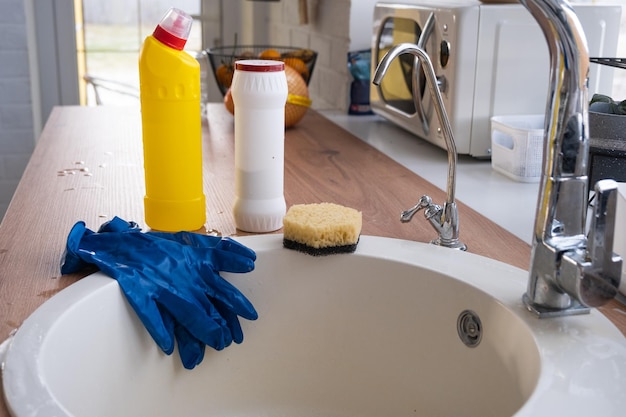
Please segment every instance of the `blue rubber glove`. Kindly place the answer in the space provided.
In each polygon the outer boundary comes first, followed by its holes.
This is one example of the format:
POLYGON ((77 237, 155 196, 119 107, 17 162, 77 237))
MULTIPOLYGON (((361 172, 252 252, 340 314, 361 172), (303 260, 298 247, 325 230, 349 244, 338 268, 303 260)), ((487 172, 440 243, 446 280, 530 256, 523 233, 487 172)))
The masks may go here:
MULTIPOLYGON (((246 257, 256 257, 250 249, 231 240, 185 232, 174 233, 154 232, 149 232, 151 236, 177 241, 183 244, 198 247, 213 247, 219 243, 223 248, 246 257)), ((181 326, 174 323, 174 332, 178 345, 182 360, 186 368, 191 369, 202 361, 204 354, 204 343, 193 337, 181 326)), ((243 340, 243 332, 237 315, 230 307, 214 297, 208 297, 221 316, 225 319, 232 336, 233 341, 240 344, 243 340)), ((98 233, 109 232, 140 232, 141 230, 135 222, 127 222, 115 216, 111 221, 105 223, 99 228, 98 233)), ((163 315, 167 317, 167 312, 163 315)))
POLYGON ((233 341, 240 343, 243 338, 238 316, 251 320, 258 317, 252 305, 238 290, 219 275, 219 271, 234 272, 250 272, 254 267, 255 255, 253 251, 230 239, 183 232, 173 234, 154 232, 141 233, 136 224, 115 218, 96 233, 86 228, 84 222, 75 223, 68 237, 66 252, 61 272, 65 274, 78 271, 88 264, 95 265, 106 274, 117 280, 129 302, 155 341, 165 353, 170 354, 174 348, 174 339, 178 342, 180 355, 185 367, 191 369, 203 359, 205 344, 219 350, 229 345, 233 341))

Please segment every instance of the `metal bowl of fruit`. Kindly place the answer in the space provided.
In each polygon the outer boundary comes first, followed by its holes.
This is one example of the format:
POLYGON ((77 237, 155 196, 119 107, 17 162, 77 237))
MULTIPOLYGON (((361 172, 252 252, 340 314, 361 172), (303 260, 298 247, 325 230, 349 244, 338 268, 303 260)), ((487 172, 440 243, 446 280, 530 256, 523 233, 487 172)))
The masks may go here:
POLYGON ((221 93, 225 95, 231 85, 234 72, 234 63, 239 60, 246 59, 269 59, 282 61, 297 71, 308 85, 311 79, 317 56, 317 53, 309 49, 293 47, 267 46, 260 45, 250 46, 243 45, 241 46, 227 46, 211 48, 206 50, 212 70, 221 93))

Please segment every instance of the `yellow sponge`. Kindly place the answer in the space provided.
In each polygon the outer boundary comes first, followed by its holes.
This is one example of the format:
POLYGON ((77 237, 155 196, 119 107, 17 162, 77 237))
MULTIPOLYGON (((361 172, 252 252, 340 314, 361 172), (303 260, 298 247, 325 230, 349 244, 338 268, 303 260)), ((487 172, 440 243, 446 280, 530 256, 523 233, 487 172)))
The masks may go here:
POLYGON ((340 253, 354 252, 358 243, 362 226, 362 213, 354 209, 331 203, 321 203, 317 204, 302 204, 290 206, 283 220, 284 234, 283 247, 298 250, 316 256, 340 253))

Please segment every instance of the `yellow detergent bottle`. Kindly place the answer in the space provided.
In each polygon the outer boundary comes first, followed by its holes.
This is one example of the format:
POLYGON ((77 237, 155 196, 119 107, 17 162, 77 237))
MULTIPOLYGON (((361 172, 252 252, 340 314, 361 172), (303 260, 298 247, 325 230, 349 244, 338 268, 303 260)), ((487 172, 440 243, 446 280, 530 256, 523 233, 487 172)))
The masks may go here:
POLYGON ((200 69, 198 61, 183 50, 191 28, 192 18, 183 11, 172 8, 164 16, 152 34, 146 38, 139 55, 140 94, 146 194, 144 199, 145 221, 151 229, 163 231, 199 230, 206 221, 205 198, 203 191, 201 114, 200 109, 200 69))

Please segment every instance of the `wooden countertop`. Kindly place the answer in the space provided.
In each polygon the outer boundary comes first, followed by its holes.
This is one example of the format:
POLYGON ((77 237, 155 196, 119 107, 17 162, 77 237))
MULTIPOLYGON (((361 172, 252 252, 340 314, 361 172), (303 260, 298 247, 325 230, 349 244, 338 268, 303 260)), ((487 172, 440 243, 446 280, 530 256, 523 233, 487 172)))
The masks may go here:
MULTIPOLYGON (((0 227, 0 341, 4 340, 41 304, 53 295, 83 276, 77 275, 60 276, 59 265, 68 231, 77 220, 84 220, 89 228, 94 229, 115 215, 138 222, 146 230, 143 218, 143 198, 144 192, 140 114, 138 107, 60 107, 53 110, 0 227)), ((312 110, 299 124, 286 132, 285 157, 285 196, 288 204, 330 201, 363 211, 363 234, 399 238, 426 242, 435 237, 435 232, 421 215, 408 224, 399 223, 399 213, 412 205, 424 194, 430 195, 435 202, 444 202, 445 193, 312 110)), ((231 212, 234 197, 233 120, 221 104, 209 104, 208 119, 203 128, 204 183, 207 200, 207 229, 215 229, 226 235, 237 235, 231 212)), ((460 202, 459 209, 461 239, 469 246, 469 251, 527 269, 531 251, 527 244, 460 202)), ((614 302, 601 309, 626 335, 626 309, 614 302)), ((3 399, 0 395, 0 417, 9 417, 3 399)))

